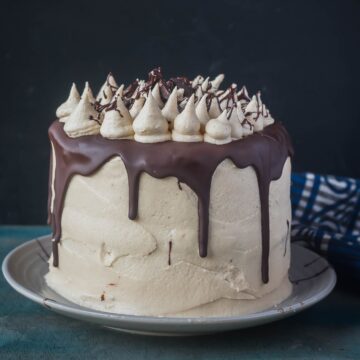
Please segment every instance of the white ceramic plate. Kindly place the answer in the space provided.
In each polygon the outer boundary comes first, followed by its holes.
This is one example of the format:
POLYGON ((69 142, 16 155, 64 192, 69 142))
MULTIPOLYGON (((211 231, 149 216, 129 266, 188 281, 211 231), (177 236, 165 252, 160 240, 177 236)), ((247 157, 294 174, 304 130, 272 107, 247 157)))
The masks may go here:
POLYGON ((4 260, 2 266, 3 274, 10 285, 21 294, 47 308, 63 315, 120 331, 145 334, 160 335, 196 335, 245 328, 267 323, 287 317, 314 305, 328 295, 334 287, 336 282, 336 275, 325 259, 309 250, 296 245, 292 245, 292 262, 289 276, 293 283, 293 290, 291 295, 279 305, 266 310, 248 315, 225 317, 206 317, 190 318, 158 317, 123 315, 98 311, 76 305, 57 294, 46 285, 44 277, 48 270, 45 253, 50 253, 51 249, 50 236, 44 236, 27 242, 10 252, 4 260))

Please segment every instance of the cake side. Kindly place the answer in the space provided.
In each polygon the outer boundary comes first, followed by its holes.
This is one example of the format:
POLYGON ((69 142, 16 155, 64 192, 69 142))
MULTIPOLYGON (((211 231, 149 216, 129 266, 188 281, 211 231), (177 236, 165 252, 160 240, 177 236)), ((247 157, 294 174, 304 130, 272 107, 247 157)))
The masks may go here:
POLYGON ((260 204, 255 173, 251 166, 240 170, 229 160, 224 160, 215 171, 211 189, 208 253, 206 258, 200 258, 198 251, 198 232, 197 195, 185 184, 179 184, 174 177, 158 180, 146 174, 141 175, 139 197, 139 216, 135 222, 127 218, 128 207, 127 174, 123 163, 118 156, 110 160, 94 174, 90 176, 75 175, 71 181, 65 199, 62 221, 63 232, 59 249, 59 268, 52 268, 46 279, 50 286, 76 303, 106 311, 131 314, 154 315, 174 315, 182 313, 196 315, 226 315, 256 310, 273 305, 272 298, 283 298, 287 296, 291 288, 287 275, 290 260, 289 227, 291 212, 288 195, 289 191, 290 159, 285 162, 283 173, 280 179, 271 183, 269 196, 270 216, 269 282, 264 285, 261 279, 261 223, 260 204), (238 190, 245 187, 246 191, 238 190))

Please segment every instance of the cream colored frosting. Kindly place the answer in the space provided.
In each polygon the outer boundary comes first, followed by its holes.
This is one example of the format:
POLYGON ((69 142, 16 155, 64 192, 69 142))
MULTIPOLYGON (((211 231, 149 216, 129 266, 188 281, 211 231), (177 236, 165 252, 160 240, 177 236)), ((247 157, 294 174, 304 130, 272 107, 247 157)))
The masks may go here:
POLYGON ((66 122, 69 116, 74 110, 78 104, 80 100, 80 96, 75 84, 74 82, 71 87, 68 99, 57 108, 56 113, 57 118, 62 122, 66 122))
POLYGON ((211 97, 210 102, 209 110, 208 112, 211 119, 218 117, 221 114, 222 110, 220 106, 217 98, 215 97, 211 97))
POLYGON ((172 132, 172 140, 180 142, 198 142, 203 140, 203 137, 200 132, 200 128, 201 124, 199 119, 196 114, 195 108, 195 104, 194 93, 189 99, 183 111, 178 115, 176 117, 174 121, 174 128, 172 132))
POLYGON ((246 107, 249 102, 249 100, 246 100, 251 98, 250 97, 247 89, 244 85, 239 92, 237 94, 238 98, 240 98, 240 100, 238 100, 238 103, 240 103, 240 106, 244 113, 246 107), (245 96, 246 98, 245 100, 244 98, 245 96))
POLYGON ((201 85, 201 89, 203 93, 207 92, 207 91, 211 85, 209 82, 210 80, 208 76, 203 82, 201 85))
POLYGON ((124 104, 120 96, 118 96, 115 101, 116 101, 116 108, 105 112, 104 119, 100 129, 100 132, 103 137, 111 139, 133 139, 134 131, 132 127, 132 119, 130 114, 128 110, 124 104))
POLYGON ((94 135, 99 133, 100 129, 99 117, 99 113, 95 110, 93 105, 90 101, 87 93, 82 95, 82 97, 79 103, 69 117, 64 126, 64 130, 68 136, 73 138, 86 135, 94 135))
POLYGON ((115 90, 118 87, 116 82, 112 74, 110 73, 107 78, 105 82, 101 88, 96 98, 100 105, 105 105, 109 104, 112 100, 115 90))
POLYGON ((122 97, 123 96, 124 88, 124 84, 122 84, 116 91, 113 97, 113 101, 114 100, 119 97, 122 97))
POLYGON ((82 94, 81 97, 87 96, 91 104, 95 104, 96 99, 95 98, 93 94, 92 90, 89 84, 89 82, 85 82, 85 86, 82 94))
POLYGON ((219 96, 219 101, 222 111, 232 107, 236 102, 236 89, 237 85, 233 83, 228 89, 221 94, 219 96), (228 96, 232 93, 233 93, 233 96, 231 97, 228 96))
POLYGON ((172 129, 175 118, 177 117, 179 113, 178 106, 178 90, 176 86, 175 86, 169 97, 166 102, 165 105, 162 110, 162 114, 168 122, 169 124, 169 129, 172 129))
POLYGON ((154 87, 151 92, 159 107, 162 108, 163 108, 164 104, 161 98, 160 91, 159 83, 156 83, 154 87))
POLYGON ((202 259, 198 254, 198 199, 192 190, 184 183, 179 190, 177 178, 156 179, 145 173, 141 174, 139 198, 139 215, 136 221, 128 220, 128 181, 126 169, 120 157, 115 157, 90 176, 75 175, 70 182, 65 198, 62 219, 62 235, 59 247, 59 268, 54 268, 49 261, 49 272, 46 276, 46 283, 61 295, 82 306, 115 313, 156 316, 224 316, 251 313, 277 305, 291 293, 291 285, 287 279, 290 260, 290 248, 284 251, 288 238, 287 221, 291 222, 290 185, 290 159, 286 161, 281 178, 271 182, 269 195, 270 217, 269 283, 263 284, 261 280, 261 217, 257 178, 253 168, 238 169, 230 160, 224 160, 217 168, 212 178, 209 210, 210 214, 208 256, 202 259), (169 241, 173 242, 169 265, 169 241))
POLYGON ((219 74, 212 80, 211 81, 211 92, 215 92, 219 89, 221 84, 223 81, 225 77, 225 75, 223 74, 219 74))
POLYGON ((233 106, 228 112, 228 118, 231 128, 231 136, 232 140, 237 140, 242 138, 243 136, 243 129, 242 125, 241 125, 245 117, 244 116, 241 110, 238 109, 237 106, 233 105, 233 106))
POLYGON ((168 123, 162 114, 160 109, 158 105, 151 92, 150 91, 143 107, 140 112, 135 119, 133 123, 133 128, 135 133, 134 137, 136 141, 146 143, 153 143, 166 141, 171 139, 171 135, 168 128, 168 123))
POLYGON ((210 119, 210 117, 207 110, 207 98, 208 94, 204 94, 201 98, 199 102, 197 103, 195 111, 197 116, 200 121, 201 125, 201 132, 204 133, 205 131, 205 127, 207 123, 210 119))
POLYGON ((258 116, 258 111, 259 109, 256 95, 254 95, 251 100, 247 105, 245 109, 245 116, 248 121, 249 122, 253 125, 254 125, 258 116))
POLYGON ((192 79, 192 87, 195 88, 202 84, 204 80, 204 77, 200 75, 199 75, 195 77, 193 81, 192 79))
POLYGON ((243 132, 243 136, 245 137, 250 135, 254 133, 254 126, 245 118, 242 123, 243 132))
POLYGON ((214 143, 212 144, 220 145, 228 143, 232 141, 231 134, 231 126, 229 121, 227 117, 227 112, 225 109, 218 117, 209 121, 206 125, 204 138, 205 142, 214 143))
POLYGON ((195 95, 197 99, 201 99, 202 95, 203 97, 204 92, 202 91, 202 87, 200 86, 198 86, 195 91, 195 95))
MULTIPOLYGON (((195 93, 189 98, 184 97, 184 89, 175 86, 166 102, 161 99, 160 82, 156 83, 150 91, 152 98, 144 111, 147 95, 144 90, 147 83, 143 80, 137 80, 137 87, 128 101, 133 102, 128 112, 131 120, 136 119, 140 113, 152 110, 149 120, 144 115, 135 124, 138 130, 134 130, 136 141, 149 142, 167 141, 171 136, 174 141, 201 141, 203 135, 206 131, 206 126, 210 119, 218 121, 225 109, 227 111, 228 123, 231 128, 231 139, 236 140, 262 130, 267 126, 275 122, 269 111, 262 102, 260 91, 249 100, 249 93, 244 85, 238 93, 235 82, 227 90, 218 90, 224 79, 224 74, 219 74, 212 80, 208 77, 197 76, 191 83, 195 93), (194 127, 191 134, 184 128, 179 131, 175 129, 173 135, 168 132, 174 128, 174 122, 176 117, 182 120, 179 123, 195 126, 196 118, 200 121, 200 133, 194 127), (164 118, 168 123, 169 128, 165 129, 164 118), (195 103, 188 106, 190 99, 195 103), (236 107, 236 111, 231 111, 232 107, 236 107), (190 111, 195 106, 195 112, 190 111), (155 100, 155 107, 152 100, 155 100), (184 118, 189 115, 189 119, 184 118)), ((69 97, 57 110, 57 114, 62 122, 66 122, 79 103, 79 99, 86 96, 91 104, 95 104, 93 111, 100 111, 95 118, 90 115, 90 119, 102 124, 106 109, 119 97, 124 100, 124 84, 118 87, 114 78, 110 72, 97 97, 97 104, 87 81, 81 98, 74 83, 71 89, 69 97)), ((120 121, 118 113, 110 112, 107 116, 108 122, 120 127, 127 126, 128 119, 120 121)), ((227 135, 223 138, 213 138, 208 132, 206 141, 220 143, 230 141, 227 135)), ((131 136, 129 129, 119 135, 110 135, 107 137, 120 138, 131 136)), ((212 121, 208 131, 216 131, 217 127, 221 127, 218 122, 212 121)), ((85 123, 85 125, 91 128, 90 132, 96 131, 97 125, 85 123)), ((105 130, 111 125, 104 125, 102 132, 114 130, 105 130)))
POLYGON ((146 99, 142 96, 141 96, 136 99, 135 99, 133 104, 130 109, 130 114, 133 119, 135 119, 143 107, 144 104, 146 99))

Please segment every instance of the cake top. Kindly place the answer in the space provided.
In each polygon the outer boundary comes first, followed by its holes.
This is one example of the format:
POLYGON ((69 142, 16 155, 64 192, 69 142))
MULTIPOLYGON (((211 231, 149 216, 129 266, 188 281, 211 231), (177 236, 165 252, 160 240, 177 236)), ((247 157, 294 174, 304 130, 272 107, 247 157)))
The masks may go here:
POLYGON ((206 142, 219 145, 229 143, 234 140, 238 140, 257 132, 274 123, 269 111, 262 101, 260 92, 250 97, 245 85, 239 90, 235 83, 231 84, 227 89, 221 90, 220 86, 224 79, 224 75, 220 74, 213 79, 199 75, 192 80, 182 77, 176 77, 166 80, 163 76, 159 67, 149 72, 147 81, 137 79, 128 86, 117 84, 111 72, 95 98, 87 81, 81 96, 78 91, 75 84, 72 85, 68 99, 58 107, 56 114, 60 122, 64 122, 64 131, 70 137, 74 138, 82 136, 101 134, 102 137, 110 139, 133 139, 138 142, 147 143, 155 143, 171 140, 178 142, 206 142))

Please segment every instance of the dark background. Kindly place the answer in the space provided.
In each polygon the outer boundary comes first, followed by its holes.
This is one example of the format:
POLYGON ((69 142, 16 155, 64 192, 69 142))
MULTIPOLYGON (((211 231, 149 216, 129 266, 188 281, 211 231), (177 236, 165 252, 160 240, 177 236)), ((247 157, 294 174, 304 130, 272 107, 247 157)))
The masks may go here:
POLYGON ((93 2, 89 1, 1 1, 0 10, 1 44, 1 63, 0 176, 0 223, 32 224, 45 222, 49 152, 47 129, 54 117, 57 106, 66 99, 72 80, 82 89, 84 81, 89 80, 95 93, 104 81, 108 72, 112 71, 119 83, 128 82, 137 77, 144 77, 151 68, 161 65, 166 76, 208 74, 212 76, 224 71, 228 83, 246 84, 251 93, 261 89, 264 100, 275 118, 284 122, 293 137, 296 153, 293 166, 296 171, 310 171, 356 177, 360 177, 360 164, 357 147, 360 141, 359 89, 360 79, 360 1, 343 0, 313 1, 150 1, 138 0, 134 1, 93 2))

